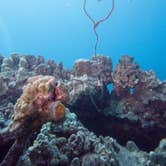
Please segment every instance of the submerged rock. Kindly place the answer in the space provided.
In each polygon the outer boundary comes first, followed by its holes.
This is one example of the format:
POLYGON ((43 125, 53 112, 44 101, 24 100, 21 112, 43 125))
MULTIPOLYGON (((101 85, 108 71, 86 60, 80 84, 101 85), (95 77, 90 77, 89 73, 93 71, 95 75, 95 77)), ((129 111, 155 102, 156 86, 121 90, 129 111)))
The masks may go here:
POLYGON ((148 153, 141 152, 139 149, 131 148, 135 150, 130 150, 130 151, 123 147, 118 144, 113 138, 109 137, 97 137, 94 133, 89 131, 85 128, 83 126, 77 119, 76 115, 68 111, 64 120, 58 123, 49 122, 43 125, 35 140, 33 142, 31 146, 24 150, 24 152, 20 158, 17 166, 25 165, 26 166, 32 165, 36 166, 55 165, 63 165, 70 166, 76 165, 89 166, 93 165, 98 166, 104 165, 109 166, 129 166, 129 163, 131 166, 136 165, 141 166, 145 165, 149 158, 148 153))
MULTIPOLYGON (((80 60, 75 62, 72 70, 65 70, 62 63, 57 64, 50 59, 47 63, 42 56, 36 57, 32 55, 23 55, 13 54, 6 58, 0 56, 0 138, 3 138, 0 144, 0 149, 5 149, 1 156, 2 161, 9 150, 10 153, 12 147, 19 146, 17 141, 11 148, 11 145, 16 138, 14 134, 9 134, 3 135, 2 131, 11 123, 11 118, 14 112, 14 106, 21 95, 28 78, 31 76, 42 75, 50 75, 67 87, 69 91, 70 99, 66 104, 69 109, 66 114, 64 119, 58 122, 52 122, 44 123, 40 131, 25 131, 21 134, 25 137, 20 147, 21 149, 17 165, 38 165, 69 165, 73 166, 77 165, 84 166, 98 165, 115 166, 153 166, 157 165, 166 166, 165 156, 166 120, 166 81, 161 82, 154 73, 153 71, 143 71, 131 56, 123 56, 116 67, 112 70, 112 62, 110 58, 101 55, 95 56, 90 60, 80 60), (113 88, 111 90, 106 87, 111 84, 113 88), (160 143, 159 147, 157 147, 161 139, 163 139, 160 143)), ((18 118, 22 122, 21 117, 18 118)))

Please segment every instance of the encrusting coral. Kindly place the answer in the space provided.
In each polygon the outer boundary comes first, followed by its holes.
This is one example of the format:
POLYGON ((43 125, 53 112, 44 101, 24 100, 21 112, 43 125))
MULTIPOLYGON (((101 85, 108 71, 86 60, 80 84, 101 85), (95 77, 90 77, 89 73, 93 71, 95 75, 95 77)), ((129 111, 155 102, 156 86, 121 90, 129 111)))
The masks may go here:
POLYGON ((39 123, 44 122, 48 120, 55 120, 55 121, 59 120, 64 117, 65 113, 65 106, 61 103, 67 101, 69 96, 68 97, 68 92, 64 85, 56 83, 54 77, 50 76, 35 76, 28 79, 28 83, 23 89, 23 93, 19 99, 17 101, 15 105, 15 111, 14 113, 12 122, 9 127, 10 131, 14 131, 18 128, 25 124, 26 120, 31 119, 31 126, 36 125, 39 123), (38 117, 38 120, 35 121, 35 117, 38 117))
POLYGON ((76 77, 78 77, 86 75, 89 77, 93 78, 93 80, 97 80, 96 79, 102 83, 103 84, 107 84, 112 82, 112 75, 111 77, 112 69, 112 62, 110 58, 110 57, 105 56, 101 55, 95 55, 97 56, 93 56, 91 60, 81 59, 77 60, 74 65, 74 73, 76 77))
POLYGON ((122 94, 125 94, 125 97, 130 88, 135 88, 136 86, 139 82, 139 80, 141 73, 139 66, 139 65, 134 62, 134 58, 127 55, 124 55, 119 61, 119 62, 112 74, 113 83, 114 87, 114 89, 116 92, 118 96, 122 96, 122 94))

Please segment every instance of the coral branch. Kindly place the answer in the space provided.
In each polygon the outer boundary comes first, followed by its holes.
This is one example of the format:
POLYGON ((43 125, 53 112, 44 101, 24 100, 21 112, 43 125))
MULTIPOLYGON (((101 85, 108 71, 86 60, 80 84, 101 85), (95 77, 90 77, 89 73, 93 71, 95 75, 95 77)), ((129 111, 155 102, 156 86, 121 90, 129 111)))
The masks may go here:
POLYGON ((23 148, 25 144, 25 139, 23 138, 19 138, 21 139, 17 139, 13 144, 6 155, 4 159, 0 164, 0 166, 11 166, 16 165, 17 162, 19 157, 20 157, 21 154, 23 150, 23 148))

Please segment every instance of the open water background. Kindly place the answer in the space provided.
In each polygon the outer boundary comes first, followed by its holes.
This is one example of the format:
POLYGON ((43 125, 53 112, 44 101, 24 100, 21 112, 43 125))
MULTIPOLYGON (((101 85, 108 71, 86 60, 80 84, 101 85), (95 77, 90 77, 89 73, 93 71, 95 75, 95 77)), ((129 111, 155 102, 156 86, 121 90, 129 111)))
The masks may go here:
MULTIPOLYGON (((74 61, 79 58, 90 58, 93 54, 93 47, 95 42, 95 38, 92 27, 93 26, 86 16, 83 11, 83 0, 0 0, 0 52, 2 55, 7 56, 12 52, 16 52, 23 54, 43 55, 47 59, 51 58, 58 62, 63 61, 65 67, 71 68, 74 61)), ((144 70, 152 69, 156 72, 158 77, 162 80, 166 79, 166 0, 115 0, 115 9, 113 15, 105 22, 98 27, 97 30, 99 34, 99 44, 97 52, 111 57, 115 65, 122 54, 128 54, 135 57, 135 59, 144 70)), ((96 0, 87 0, 87 10, 97 19, 105 15, 108 11, 111 4, 111 0, 103 0, 99 2, 96 0)))

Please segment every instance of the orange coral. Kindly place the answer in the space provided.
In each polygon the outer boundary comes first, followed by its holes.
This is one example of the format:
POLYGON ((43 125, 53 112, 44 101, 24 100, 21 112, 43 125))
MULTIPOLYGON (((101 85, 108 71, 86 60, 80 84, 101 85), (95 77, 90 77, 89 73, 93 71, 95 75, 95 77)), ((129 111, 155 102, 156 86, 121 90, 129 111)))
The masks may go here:
POLYGON ((54 102, 50 103, 48 108, 49 110, 50 116, 52 119, 57 121, 63 118, 65 114, 66 109, 64 105, 59 101, 54 102))
POLYGON ((15 105, 15 110, 12 123, 9 127, 10 131, 13 131, 20 127, 21 125, 25 123, 25 122, 28 117, 32 117, 37 113, 39 113, 43 119, 39 121, 46 120, 58 120, 64 117, 65 113, 65 106, 60 101, 65 102, 68 98, 68 92, 65 86, 55 86, 54 81, 55 83, 54 77, 50 76, 36 76, 28 79, 28 84, 24 87, 23 92, 23 93, 15 105), (56 96, 54 97, 51 96, 56 96))

